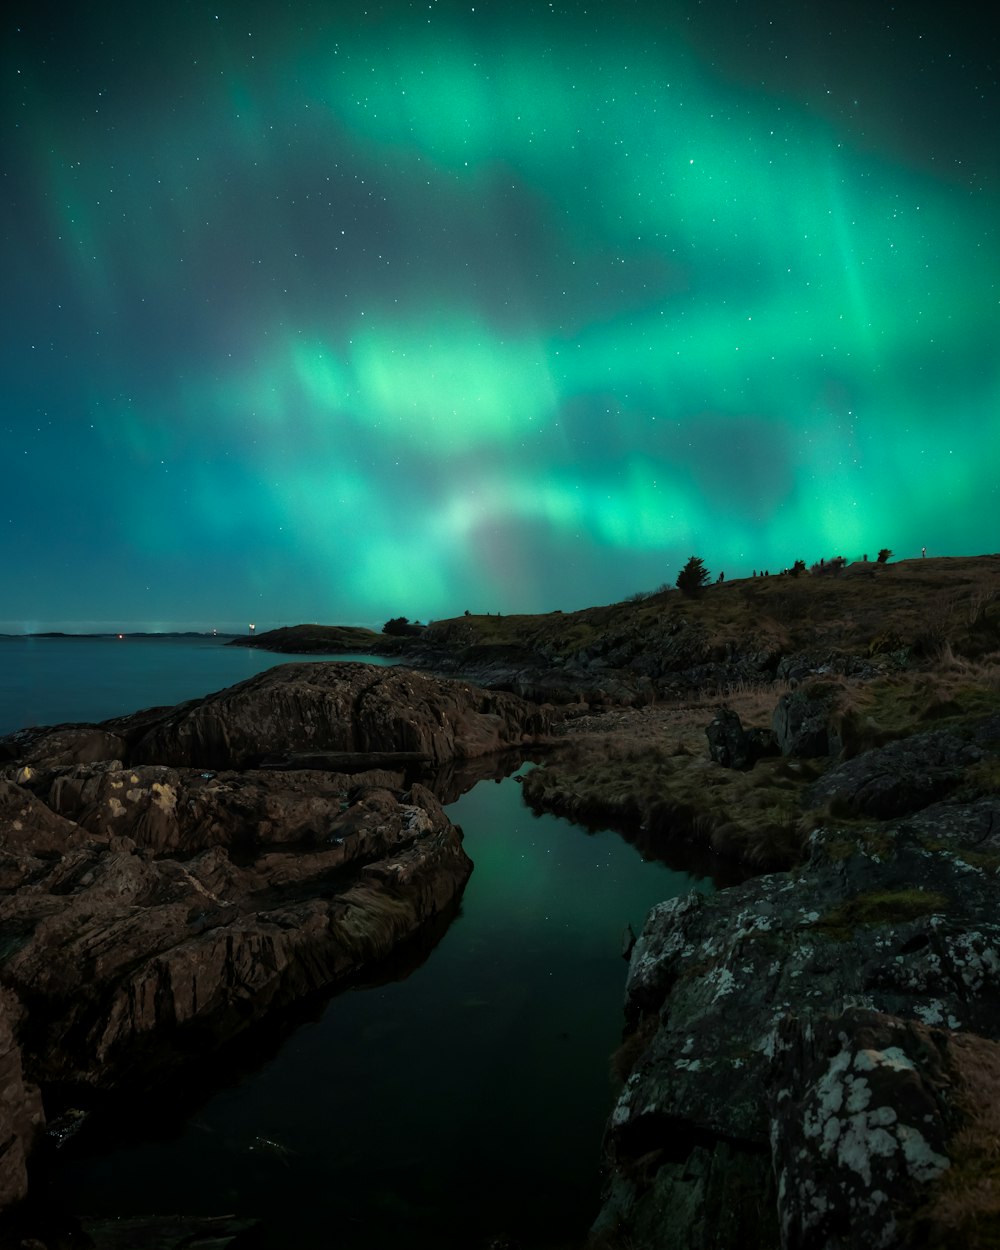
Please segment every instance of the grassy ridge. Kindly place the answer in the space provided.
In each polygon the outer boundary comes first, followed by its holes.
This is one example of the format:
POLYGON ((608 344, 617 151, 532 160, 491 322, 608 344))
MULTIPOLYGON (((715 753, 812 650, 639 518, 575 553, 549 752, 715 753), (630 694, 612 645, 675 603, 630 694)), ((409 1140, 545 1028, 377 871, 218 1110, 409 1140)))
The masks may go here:
POLYGON ((698 630, 709 653, 790 652, 834 647, 861 655, 901 646, 927 656, 947 641, 957 653, 974 658, 1000 646, 1000 555, 974 557, 918 559, 889 564, 862 561, 834 574, 781 574, 710 585, 696 598, 686 598, 675 590, 660 591, 643 598, 573 612, 526 615, 470 615, 436 621, 424 631, 424 641, 448 647, 517 647, 563 659, 630 640, 647 638, 651 645, 681 629, 698 630))

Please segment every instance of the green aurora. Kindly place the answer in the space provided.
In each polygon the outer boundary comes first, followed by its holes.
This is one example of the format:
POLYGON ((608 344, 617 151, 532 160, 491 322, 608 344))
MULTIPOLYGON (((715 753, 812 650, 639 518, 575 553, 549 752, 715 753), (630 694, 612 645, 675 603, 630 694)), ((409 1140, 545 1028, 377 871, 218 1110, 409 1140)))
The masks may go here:
POLYGON ((5 566, 18 571, 0 606, 0 629, 121 620, 153 626, 347 621, 583 607, 669 582, 692 551, 729 577, 835 554, 972 554, 997 548, 1000 409, 997 62, 970 11, 834 6, 808 24, 793 6, 430 4, 355 7, 349 17, 323 6, 19 6, 3 37, 5 202, 5 566))

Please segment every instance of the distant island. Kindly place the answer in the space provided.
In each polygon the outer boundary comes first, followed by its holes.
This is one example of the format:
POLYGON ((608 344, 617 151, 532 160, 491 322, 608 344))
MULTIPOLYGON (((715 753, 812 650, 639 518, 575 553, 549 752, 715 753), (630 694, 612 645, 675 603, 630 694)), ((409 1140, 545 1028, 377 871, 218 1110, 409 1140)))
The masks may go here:
POLYGON ((314 654, 374 653, 384 640, 384 635, 362 627, 309 624, 302 624, 294 626, 283 627, 257 634, 235 635, 227 645, 272 651, 277 653, 314 654))
POLYGON ((216 638, 223 640, 237 636, 229 631, 147 631, 107 630, 96 632, 47 631, 35 631, 15 634, 7 633, 0 633, 0 638, 42 638, 75 639, 118 638, 141 639, 186 638, 216 638))

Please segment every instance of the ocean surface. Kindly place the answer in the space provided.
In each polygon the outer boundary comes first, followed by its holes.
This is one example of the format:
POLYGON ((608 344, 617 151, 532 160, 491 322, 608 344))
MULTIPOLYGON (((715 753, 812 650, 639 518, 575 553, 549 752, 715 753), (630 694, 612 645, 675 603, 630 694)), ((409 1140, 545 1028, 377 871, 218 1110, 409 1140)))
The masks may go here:
MULTIPOLYGON (((536 817, 524 806, 516 777, 481 782, 450 806, 475 866, 458 914, 432 948, 413 952, 378 982, 307 1006, 276 1035, 196 1086, 190 1081, 162 1102, 134 1105, 71 1143, 43 1185, 46 1206, 94 1217, 235 1212, 261 1219, 254 1246, 354 1250, 479 1250, 504 1235, 525 1250, 564 1250, 579 1246, 599 1207, 601 1138, 614 1095, 608 1062, 621 1037, 625 965, 619 949, 626 923, 638 931, 649 908, 658 901, 712 884, 643 857, 625 839, 610 831, 589 832, 553 816, 536 817)), ((0 726, 102 717, 216 690, 283 658, 193 641, 38 640, 0 643, 0 726)))
POLYGON ((243 647, 227 646, 225 638, 153 636, 67 636, 52 637, 0 635, 0 735, 28 726, 103 720, 153 706, 173 704, 219 690, 279 664, 314 659, 353 659, 379 664, 393 663, 376 657, 335 655, 325 657, 276 654, 243 647))

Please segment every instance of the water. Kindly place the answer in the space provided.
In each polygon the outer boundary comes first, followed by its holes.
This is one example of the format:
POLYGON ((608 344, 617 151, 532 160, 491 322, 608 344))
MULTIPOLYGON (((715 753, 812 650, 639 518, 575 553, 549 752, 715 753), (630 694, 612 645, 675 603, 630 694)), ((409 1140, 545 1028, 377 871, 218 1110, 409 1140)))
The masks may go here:
MULTIPOLYGON (((319 1006, 269 1054, 204 1091, 183 1090, 167 1111, 136 1106, 106 1134, 73 1146, 45 1185, 45 1203, 97 1217, 170 1212, 255 1215, 263 1221, 253 1245, 281 1250, 287 1246, 368 1250, 405 1245, 410 1250, 475 1250, 502 1233, 517 1238, 524 1250, 560 1250, 580 1244, 599 1206, 601 1136, 613 1098, 608 1059, 620 1041, 625 964, 619 951, 625 924, 638 928, 654 902, 710 884, 643 858, 613 832, 588 833, 558 818, 530 814, 514 778, 481 782, 449 807, 475 865, 458 917, 406 978, 346 992, 319 1006)), ((186 655, 204 658, 205 647, 156 643, 153 686, 186 655)), ((263 655, 231 647, 222 662, 259 669, 263 655)), ((214 689, 233 678, 205 664, 192 679, 214 689)), ((148 685, 135 687, 129 706, 162 700, 148 685)), ((77 707, 93 707, 78 667, 77 707)), ((70 719, 62 709, 49 719, 70 719)))
POLYGON ((169 705, 217 691, 279 664, 310 659, 352 659, 384 665, 394 661, 368 656, 315 656, 281 655, 249 648, 225 646, 226 639, 207 637, 131 637, 44 637, 0 636, 0 735, 28 726, 75 722, 96 722, 152 706, 169 705))

